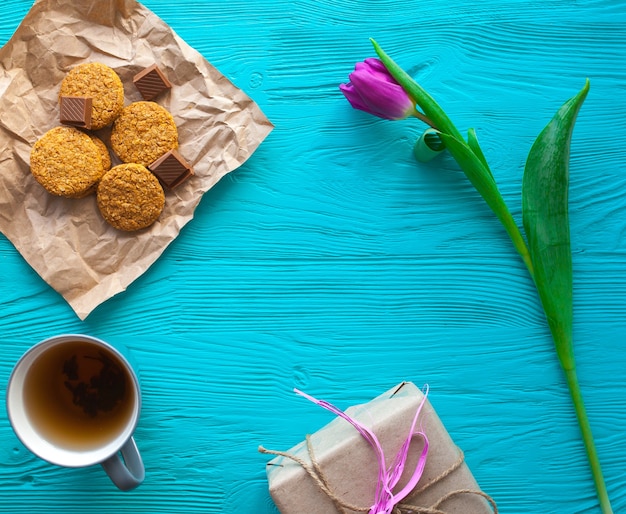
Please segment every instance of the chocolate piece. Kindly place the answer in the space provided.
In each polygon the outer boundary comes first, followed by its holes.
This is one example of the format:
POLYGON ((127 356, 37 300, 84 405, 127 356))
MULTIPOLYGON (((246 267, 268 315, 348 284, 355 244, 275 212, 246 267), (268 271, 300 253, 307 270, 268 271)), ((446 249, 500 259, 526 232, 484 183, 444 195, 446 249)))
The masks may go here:
POLYGON ((166 188, 172 189, 181 184, 194 174, 192 167, 184 159, 177 150, 170 150, 154 162, 148 166, 150 170, 166 188))
POLYGON ((172 85, 155 63, 134 76, 133 82, 141 94, 144 100, 151 100, 166 90, 171 89, 172 85))
POLYGON ((88 97, 60 96, 60 123, 86 129, 91 129, 92 123, 92 98, 88 97))

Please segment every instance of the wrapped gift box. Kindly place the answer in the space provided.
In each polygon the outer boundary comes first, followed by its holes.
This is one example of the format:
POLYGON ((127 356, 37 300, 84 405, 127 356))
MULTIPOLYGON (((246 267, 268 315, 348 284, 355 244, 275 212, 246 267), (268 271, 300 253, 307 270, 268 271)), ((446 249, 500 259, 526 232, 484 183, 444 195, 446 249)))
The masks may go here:
MULTIPOLYGON (((463 454, 452 440, 430 403, 426 399, 416 426, 428 436, 429 450, 423 475, 413 492, 401 503, 427 508, 435 507, 446 514, 492 514, 494 510, 479 487, 463 459, 463 454), (439 505, 439 501, 456 491, 439 505), (424 489, 425 485, 435 481, 424 489)), ((338 417, 310 436, 309 440, 313 453, 330 491, 345 504, 360 507, 359 511, 344 509, 345 513, 367 512, 373 503, 378 476, 378 468, 373 449, 349 422, 338 417)), ((408 435, 416 412, 423 399, 423 392, 410 382, 403 382, 366 404, 351 407, 344 412, 373 431, 383 448, 387 467, 391 464, 408 435)), ((341 512, 312 476, 301 464, 285 456, 277 456, 266 465, 271 497, 282 514, 334 514, 341 512)), ((408 481, 417 463, 423 448, 423 440, 419 437, 413 437, 403 476, 394 491, 401 490, 408 481)), ((310 466, 311 458, 308 444, 304 441, 284 453, 294 456, 310 466)))

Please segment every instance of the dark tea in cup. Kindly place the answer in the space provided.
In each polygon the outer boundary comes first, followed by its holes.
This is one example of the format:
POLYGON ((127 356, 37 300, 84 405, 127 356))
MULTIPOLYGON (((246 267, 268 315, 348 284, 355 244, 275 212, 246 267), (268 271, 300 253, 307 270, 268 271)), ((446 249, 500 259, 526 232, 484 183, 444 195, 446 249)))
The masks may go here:
POLYGON ((34 359, 25 376, 23 390, 23 403, 33 428, 44 438, 53 444, 69 449, 82 450, 97 448, 122 432, 130 421, 134 408, 135 397, 132 393, 132 385, 130 376, 117 356, 97 345, 86 341, 69 341, 52 347, 34 359))

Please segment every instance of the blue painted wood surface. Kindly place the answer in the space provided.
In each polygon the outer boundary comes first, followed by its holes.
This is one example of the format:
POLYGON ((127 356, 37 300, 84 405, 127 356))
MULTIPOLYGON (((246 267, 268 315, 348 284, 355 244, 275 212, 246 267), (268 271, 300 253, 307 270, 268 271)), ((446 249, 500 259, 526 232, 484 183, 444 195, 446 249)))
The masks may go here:
MULTIPOLYGON (((374 55, 368 37, 373 37, 436 97, 461 129, 475 126, 506 200, 519 222, 522 168, 532 141, 560 105, 590 78, 592 90, 579 115, 572 146, 570 201, 574 274, 576 355, 582 387, 615 512, 626 512, 626 153, 626 4, 623 0, 465 1, 233 0, 191 0, 183 3, 146 0, 147 5, 260 105, 276 127, 252 158, 205 195, 192 221, 153 267, 125 291, 98 308, 82 323, 60 296, 38 277, 4 237, 0 237, 0 382, 3 394, 12 365, 30 345, 53 334, 80 331, 129 346, 139 365, 145 405, 136 436, 148 470, 145 483, 133 493, 117 493, 100 469, 57 469, 29 454, 14 435, 4 412, 0 415, 0 511, 5 512, 235 512, 274 513, 258 445, 286 450, 331 419, 329 414, 291 393, 294 386, 343 407, 366 401, 404 379, 431 385, 431 400, 483 489, 495 498, 503 513, 576 513, 599 512, 574 413, 532 283, 503 230, 448 155, 422 166, 411 157, 411 146, 424 127, 416 121, 388 122, 351 109, 337 88, 358 60, 374 55)), ((6 42, 32 4, 30 0, 6 0, 0 4, 0 45, 6 42)))

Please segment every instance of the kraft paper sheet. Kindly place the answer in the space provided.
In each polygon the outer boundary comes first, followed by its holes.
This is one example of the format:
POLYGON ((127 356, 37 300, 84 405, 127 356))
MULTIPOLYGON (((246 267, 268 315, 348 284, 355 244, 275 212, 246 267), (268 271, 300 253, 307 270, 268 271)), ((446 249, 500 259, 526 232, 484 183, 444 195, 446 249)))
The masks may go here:
MULTIPOLYGON (((80 319, 85 319, 95 307, 123 290, 150 267, 190 220, 203 195, 223 177, 246 161, 273 128, 258 106, 175 33, 163 20, 135 0, 101 0, 90 2, 75 0, 40 0, 35 3, 10 40, 0 51, 0 229, 35 271, 68 302, 80 319), (159 220, 149 228, 135 233, 124 233, 109 226, 100 216, 94 195, 81 199, 65 199, 48 194, 33 178, 28 167, 31 145, 48 130, 59 125, 58 94, 61 81, 72 66, 89 61, 101 62, 113 68, 119 75, 125 87, 125 105, 143 99, 131 81, 135 74, 154 63, 158 64, 172 84, 172 90, 154 100, 173 114, 179 131, 179 151, 194 168, 195 176, 173 191, 166 191, 166 207, 159 220)), ((95 133, 107 142, 107 129, 95 133)))

